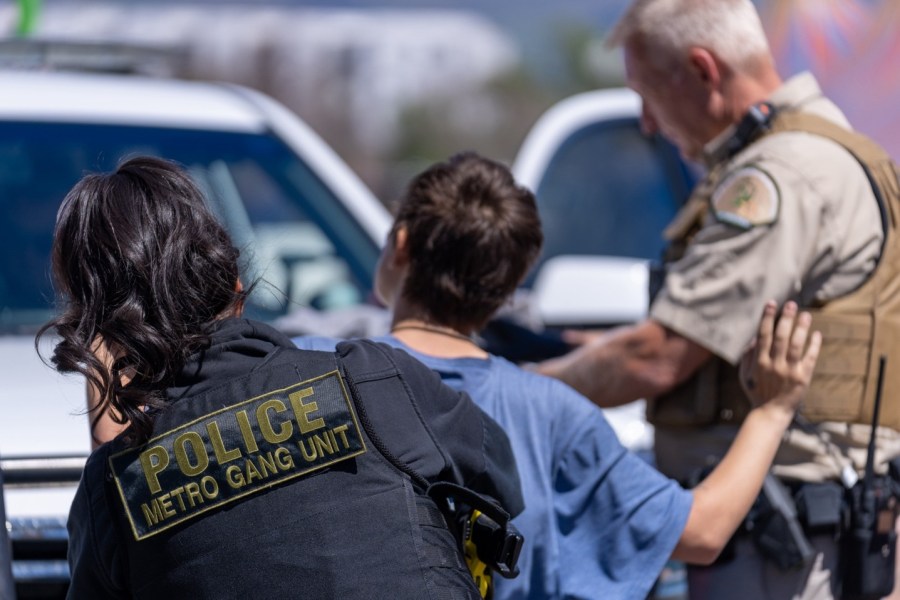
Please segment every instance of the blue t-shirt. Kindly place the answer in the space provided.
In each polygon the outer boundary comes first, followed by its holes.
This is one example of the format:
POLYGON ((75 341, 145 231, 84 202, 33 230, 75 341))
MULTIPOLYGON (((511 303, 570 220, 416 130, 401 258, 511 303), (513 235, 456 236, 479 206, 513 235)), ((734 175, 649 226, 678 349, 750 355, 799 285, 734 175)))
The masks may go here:
MULTIPOLYGON (((526 371, 499 357, 443 359, 417 353, 391 336, 376 339, 404 350, 440 374, 445 384, 468 393, 474 401, 506 430, 515 454, 526 504, 525 511, 512 521, 526 538, 519 562, 521 574, 511 581, 496 577, 495 599, 502 600, 533 598, 644 600, 680 538, 690 511, 693 496, 624 448, 598 408, 560 381, 526 371)), ((300 348, 333 351, 336 339, 307 337, 294 340, 300 348)))

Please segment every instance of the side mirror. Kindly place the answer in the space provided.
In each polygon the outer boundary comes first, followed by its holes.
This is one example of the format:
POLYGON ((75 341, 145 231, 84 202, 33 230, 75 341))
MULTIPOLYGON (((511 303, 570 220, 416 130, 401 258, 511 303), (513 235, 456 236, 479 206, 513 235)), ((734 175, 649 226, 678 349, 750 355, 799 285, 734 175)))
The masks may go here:
POLYGON ((649 275, 648 261, 640 259, 598 256, 557 256, 546 261, 538 272, 533 286, 531 299, 543 323, 548 326, 604 326, 635 322, 644 318, 647 314, 649 275))

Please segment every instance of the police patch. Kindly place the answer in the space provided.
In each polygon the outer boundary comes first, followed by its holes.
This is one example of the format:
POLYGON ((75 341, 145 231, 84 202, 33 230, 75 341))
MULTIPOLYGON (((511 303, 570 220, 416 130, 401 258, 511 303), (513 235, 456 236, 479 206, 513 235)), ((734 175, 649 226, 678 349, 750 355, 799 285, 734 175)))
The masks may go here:
POLYGON ((780 195, 777 185, 768 174, 756 167, 743 168, 728 176, 717 188, 712 197, 712 211, 718 221, 746 230, 756 226, 774 223, 778 217, 780 202, 780 195))
POLYGON ((153 438, 143 446, 110 456, 109 463, 136 540, 141 540, 213 509, 276 485, 362 454, 366 450, 357 419, 339 372, 334 371, 283 389, 274 390, 214 412, 153 438))

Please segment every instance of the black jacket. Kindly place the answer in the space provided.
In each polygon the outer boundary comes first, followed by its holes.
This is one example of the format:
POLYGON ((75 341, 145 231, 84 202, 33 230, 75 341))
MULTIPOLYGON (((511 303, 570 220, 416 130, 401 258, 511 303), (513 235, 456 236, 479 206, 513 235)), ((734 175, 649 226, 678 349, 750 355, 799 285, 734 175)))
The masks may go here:
POLYGON ((69 517, 70 598, 138 597, 157 598, 479 598, 448 529, 424 488, 437 481, 454 482, 496 499, 512 515, 523 509, 517 473, 505 433, 467 398, 443 386, 436 375, 403 352, 365 340, 340 344, 335 354, 296 350, 288 339, 260 322, 225 320, 213 336, 212 346, 191 360, 168 393, 171 404, 156 417, 151 441, 131 450, 119 439, 100 448, 88 461, 69 517))

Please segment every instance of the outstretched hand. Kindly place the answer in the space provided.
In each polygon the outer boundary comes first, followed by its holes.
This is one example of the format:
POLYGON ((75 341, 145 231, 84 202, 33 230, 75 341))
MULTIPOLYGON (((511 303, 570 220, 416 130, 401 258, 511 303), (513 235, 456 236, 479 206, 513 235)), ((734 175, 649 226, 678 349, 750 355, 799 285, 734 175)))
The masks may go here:
POLYGON ((813 332, 810 336, 811 315, 806 312, 799 313, 795 302, 786 303, 776 324, 776 303, 770 300, 765 307, 755 342, 742 359, 740 367, 740 378, 745 391, 755 405, 767 405, 794 413, 808 391, 822 342, 821 333, 813 332))

